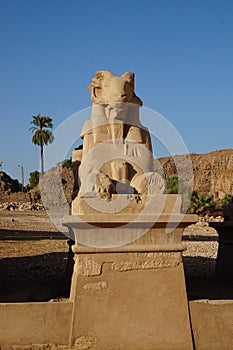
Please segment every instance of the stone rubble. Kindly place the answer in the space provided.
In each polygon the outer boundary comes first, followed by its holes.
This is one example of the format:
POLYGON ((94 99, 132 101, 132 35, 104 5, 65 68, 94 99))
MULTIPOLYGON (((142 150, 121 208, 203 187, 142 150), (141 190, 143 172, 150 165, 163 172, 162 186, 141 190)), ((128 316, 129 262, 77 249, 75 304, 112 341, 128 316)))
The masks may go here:
POLYGON ((12 202, 7 202, 5 203, 0 203, 0 211, 6 210, 11 211, 32 211, 45 210, 45 209, 43 205, 39 203, 33 203, 33 204, 29 202, 24 203, 12 202))

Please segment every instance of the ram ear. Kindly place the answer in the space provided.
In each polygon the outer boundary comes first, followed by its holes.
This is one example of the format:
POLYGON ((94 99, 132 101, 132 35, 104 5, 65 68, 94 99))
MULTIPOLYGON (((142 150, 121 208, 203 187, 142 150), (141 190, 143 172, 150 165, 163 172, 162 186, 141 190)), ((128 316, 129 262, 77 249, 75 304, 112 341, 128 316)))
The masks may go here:
POLYGON ((134 87, 134 73, 132 72, 125 72, 121 77, 125 79, 134 87))
POLYGON ((104 71, 97 71, 95 76, 94 79, 96 78, 96 79, 101 81, 106 78, 113 78, 114 76, 110 71, 106 71, 102 70, 104 71))

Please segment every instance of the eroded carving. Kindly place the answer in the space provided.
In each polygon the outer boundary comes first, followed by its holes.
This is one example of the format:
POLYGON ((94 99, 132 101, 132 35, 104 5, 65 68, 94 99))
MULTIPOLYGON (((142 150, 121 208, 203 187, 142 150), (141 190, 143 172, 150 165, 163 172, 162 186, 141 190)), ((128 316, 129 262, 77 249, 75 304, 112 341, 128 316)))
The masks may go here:
POLYGON ((135 253, 135 256, 138 258, 152 258, 156 259, 159 258, 174 259, 180 262, 182 261, 182 257, 180 252, 146 252, 142 253, 135 253))
POLYGON ((151 172, 147 172, 147 173, 137 176, 136 176, 132 179, 131 184, 137 191, 139 193, 143 195, 144 194, 154 195, 164 193, 165 189, 165 184, 164 180, 160 174, 159 173, 151 172))
POLYGON ((80 259, 80 264, 81 272, 82 276, 96 276, 101 275, 102 271, 102 264, 100 263, 98 263, 92 260, 87 258, 82 258, 84 259, 80 259))
POLYGON ((103 281, 100 282, 92 283, 85 284, 83 287, 84 290, 95 291, 100 291, 105 290, 109 287, 108 286, 107 282, 103 281))
POLYGON ((73 346, 72 346, 53 344, 45 343, 47 344, 40 344, 20 345, 14 345, 12 346, 12 350, 86 350, 91 349, 96 342, 96 338, 89 336, 81 336, 76 339, 75 340, 73 346))
POLYGON ((77 338, 74 343, 74 348, 78 350, 82 350, 91 349, 96 342, 96 339, 94 337, 88 336, 81 336, 77 338))
POLYGON ((152 269, 169 268, 173 268, 179 265, 179 261, 175 259, 168 259, 164 258, 164 259, 149 260, 141 261, 119 261, 112 263, 112 270, 115 271, 121 272, 126 271, 139 270, 152 269))
POLYGON ((62 345, 48 344, 32 344, 30 345, 14 345, 12 346, 12 350, 73 350, 73 349, 67 346, 62 345))

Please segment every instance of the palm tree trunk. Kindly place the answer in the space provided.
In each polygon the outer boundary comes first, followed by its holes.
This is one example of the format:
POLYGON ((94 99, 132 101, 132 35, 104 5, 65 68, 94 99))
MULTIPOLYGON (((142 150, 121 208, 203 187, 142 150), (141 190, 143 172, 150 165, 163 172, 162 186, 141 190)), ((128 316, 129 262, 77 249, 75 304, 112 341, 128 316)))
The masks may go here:
POLYGON ((44 172, 44 164, 43 149, 43 145, 41 142, 40 147, 40 151, 41 165, 41 174, 45 173, 44 172))

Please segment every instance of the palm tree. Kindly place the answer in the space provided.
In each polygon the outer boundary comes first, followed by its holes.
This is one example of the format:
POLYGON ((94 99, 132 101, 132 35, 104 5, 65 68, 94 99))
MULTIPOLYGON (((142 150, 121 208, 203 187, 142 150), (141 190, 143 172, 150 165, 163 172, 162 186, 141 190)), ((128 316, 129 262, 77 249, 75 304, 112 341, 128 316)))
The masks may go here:
POLYGON ((40 113, 36 116, 33 116, 33 120, 30 122, 35 126, 33 126, 29 129, 33 134, 32 139, 32 143, 33 143, 40 146, 41 169, 41 174, 45 173, 44 172, 44 158, 43 154, 44 146, 49 144, 53 142, 54 138, 54 137, 51 131, 47 129, 52 129, 53 127, 52 118, 48 116, 41 116, 40 113))

